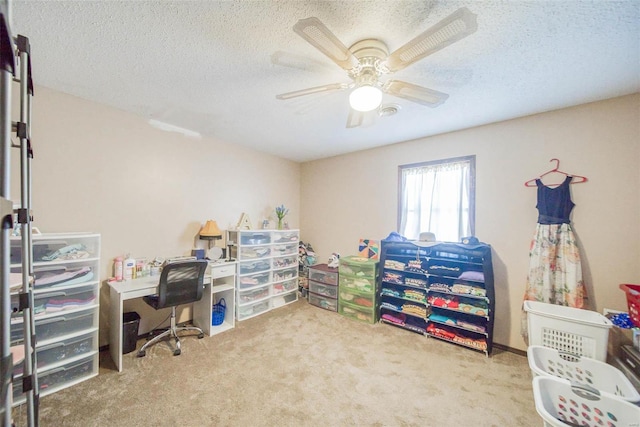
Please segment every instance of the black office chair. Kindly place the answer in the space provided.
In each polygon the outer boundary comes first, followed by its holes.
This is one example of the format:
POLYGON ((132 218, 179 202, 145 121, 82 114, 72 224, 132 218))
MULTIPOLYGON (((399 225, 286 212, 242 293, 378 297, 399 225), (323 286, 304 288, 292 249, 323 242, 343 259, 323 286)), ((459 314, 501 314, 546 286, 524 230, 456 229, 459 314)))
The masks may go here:
POLYGON ((198 338, 204 338, 204 332, 200 328, 193 326, 176 326, 176 306, 198 301, 202 298, 204 285, 203 280, 208 264, 206 260, 182 261, 170 263, 164 266, 161 273, 157 295, 143 297, 145 302, 156 310, 171 306, 171 321, 169 329, 144 344, 137 354, 138 357, 145 357, 147 348, 168 337, 168 339, 175 338, 176 343, 175 356, 181 355, 181 344, 177 332, 187 330, 199 331, 198 338))

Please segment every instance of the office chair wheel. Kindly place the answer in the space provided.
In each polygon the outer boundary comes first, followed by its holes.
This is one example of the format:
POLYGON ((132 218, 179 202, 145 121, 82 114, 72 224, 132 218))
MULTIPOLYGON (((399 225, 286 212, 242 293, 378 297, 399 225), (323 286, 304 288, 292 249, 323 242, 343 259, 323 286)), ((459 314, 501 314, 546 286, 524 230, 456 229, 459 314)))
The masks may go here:
POLYGON ((200 339, 204 338, 204 334, 202 333, 198 335, 198 339, 200 339))
POLYGON ((137 353, 137 357, 145 357, 146 353, 147 352, 142 350, 137 353))
POLYGON ((175 355, 173 356, 177 356, 181 354, 181 349, 178 349, 174 350, 173 354, 175 355))

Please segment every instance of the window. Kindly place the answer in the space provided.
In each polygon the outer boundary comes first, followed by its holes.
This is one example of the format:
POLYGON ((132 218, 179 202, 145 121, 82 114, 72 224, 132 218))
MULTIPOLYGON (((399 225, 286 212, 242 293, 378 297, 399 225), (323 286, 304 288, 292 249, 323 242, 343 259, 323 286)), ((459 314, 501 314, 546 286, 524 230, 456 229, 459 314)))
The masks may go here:
POLYGON ((410 239, 418 239, 420 232, 430 232, 434 233, 438 241, 450 241, 457 242, 463 237, 475 235, 475 156, 466 156, 457 158, 399 166, 399 178, 398 229, 400 234, 410 239))

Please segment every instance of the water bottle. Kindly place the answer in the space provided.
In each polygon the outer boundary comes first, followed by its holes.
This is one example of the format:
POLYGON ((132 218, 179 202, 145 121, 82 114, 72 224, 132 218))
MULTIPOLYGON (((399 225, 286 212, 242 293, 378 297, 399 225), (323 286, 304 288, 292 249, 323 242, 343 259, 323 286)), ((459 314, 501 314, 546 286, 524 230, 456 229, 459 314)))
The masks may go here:
POLYGON ((123 257, 119 256, 115 258, 114 265, 114 274, 116 281, 122 281, 123 279, 123 257))

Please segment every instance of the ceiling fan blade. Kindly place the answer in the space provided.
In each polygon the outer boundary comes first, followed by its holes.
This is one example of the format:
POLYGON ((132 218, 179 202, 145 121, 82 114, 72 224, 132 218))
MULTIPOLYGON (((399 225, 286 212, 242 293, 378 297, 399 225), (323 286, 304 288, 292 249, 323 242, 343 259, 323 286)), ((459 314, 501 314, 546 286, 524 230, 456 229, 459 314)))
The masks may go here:
POLYGON ((348 88, 350 84, 340 83, 331 84, 315 87, 294 91, 277 95, 276 96, 277 100, 278 99, 284 100, 316 93, 333 91, 338 90, 342 90, 348 88))
POLYGON ((383 89, 384 92, 389 94, 395 96, 430 107, 436 107, 442 104, 448 99, 449 95, 445 93, 437 91, 420 86, 405 82, 396 80, 390 80, 384 84, 383 89))
POLYGON ((363 122, 364 117, 364 113, 350 108, 350 109, 347 121, 346 128, 353 128, 361 126, 363 122))
POLYGON ((303 38, 323 53, 342 68, 348 71, 358 67, 360 62, 347 47, 316 17, 309 17, 311 18, 301 19, 293 26, 293 30, 303 38))
POLYGON ((458 9, 458 10, 390 54, 383 64, 388 72, 396 72, 429 55, 436 52, 465 37, 473 33, 477 30, 477 26, 476 15, 472 13, 465 7, 458 9))

